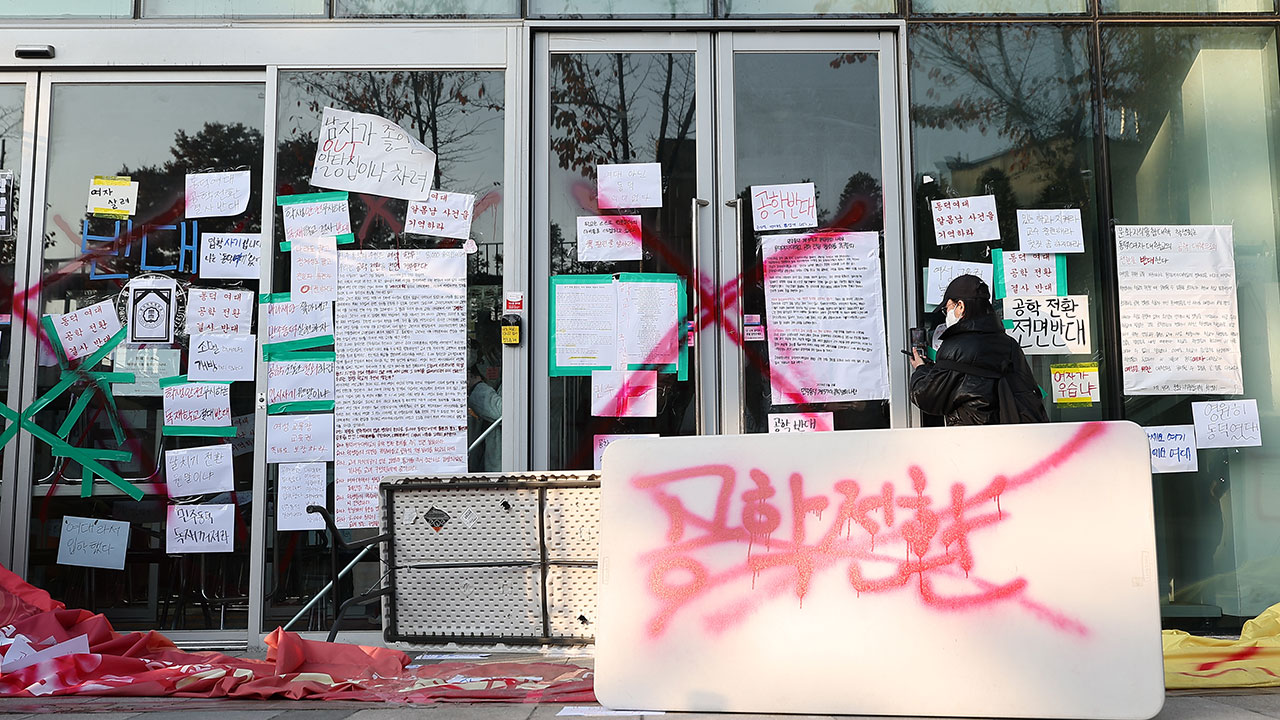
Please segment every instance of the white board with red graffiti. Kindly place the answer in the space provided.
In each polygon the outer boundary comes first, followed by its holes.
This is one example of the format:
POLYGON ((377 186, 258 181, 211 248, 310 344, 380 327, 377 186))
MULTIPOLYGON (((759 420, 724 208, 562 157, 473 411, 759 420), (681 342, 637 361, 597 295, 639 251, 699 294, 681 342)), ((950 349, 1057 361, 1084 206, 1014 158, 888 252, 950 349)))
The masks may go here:
POLYGON ((1071 718, 1152 718, 1161 708, 1164 696, 1149 449, 1144 429, 1129 422, 1088 423, 619 440, 606 449, 603 466, 595 693, 602 704, 617 709, 779 713, 1071 718))

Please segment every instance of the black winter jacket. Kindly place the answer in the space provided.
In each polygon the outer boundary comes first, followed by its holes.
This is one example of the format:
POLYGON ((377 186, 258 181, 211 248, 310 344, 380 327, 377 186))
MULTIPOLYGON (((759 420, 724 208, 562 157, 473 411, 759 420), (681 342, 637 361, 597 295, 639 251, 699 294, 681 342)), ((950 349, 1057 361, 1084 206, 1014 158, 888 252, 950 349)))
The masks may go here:
MULTIPOLYGON (((968 374, 957 370, 940 368, 934 364, 926 363, 913 371, 909 384, 911 400, 925 413, 944 416, 946 426, 998 424, 1000 420, 997 380, 968 374)), ((1012 373, 1018 376, 1012 384, 1016 387, 1033 389, 1039 399, 1039 392, 1025 355, 1015 340, 1007 335, 1001 323, 993 313, 973 318, 965 317, 942 333, 936 359, 971 365, 991 372, 1000 372, 1007 362, 1012 361, 1012 373)))

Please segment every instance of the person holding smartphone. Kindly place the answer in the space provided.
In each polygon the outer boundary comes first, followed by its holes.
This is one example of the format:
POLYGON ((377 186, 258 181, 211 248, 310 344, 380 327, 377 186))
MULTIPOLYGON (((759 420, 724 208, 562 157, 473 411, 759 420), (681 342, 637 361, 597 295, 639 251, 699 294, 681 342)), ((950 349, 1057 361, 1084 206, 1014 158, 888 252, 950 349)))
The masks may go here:
POLYGON ((922 412, 943 416, 946 426, 1048 421, 1042 397, 1024 354, 1016 340, 1007 335, 1002 324, 993 312, 990 289, 980 277, 963 274, 953 279, 946 289, 940 310, 945 310, 945 325, 934 363, 928 363, 919 346, 913 346, 910 361, 913 370, 909 381, 910 399, 922 412))

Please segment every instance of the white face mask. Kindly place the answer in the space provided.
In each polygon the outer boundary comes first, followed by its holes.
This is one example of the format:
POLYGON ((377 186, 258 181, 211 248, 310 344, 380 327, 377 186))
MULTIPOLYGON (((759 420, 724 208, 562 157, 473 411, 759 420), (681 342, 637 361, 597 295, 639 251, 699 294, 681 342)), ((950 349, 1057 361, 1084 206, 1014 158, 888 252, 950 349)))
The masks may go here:
POLYGON ((960 321, 961 317, 956 315, 954 308, 947 310, 945 319, 945 323, 948 328, 960 321))

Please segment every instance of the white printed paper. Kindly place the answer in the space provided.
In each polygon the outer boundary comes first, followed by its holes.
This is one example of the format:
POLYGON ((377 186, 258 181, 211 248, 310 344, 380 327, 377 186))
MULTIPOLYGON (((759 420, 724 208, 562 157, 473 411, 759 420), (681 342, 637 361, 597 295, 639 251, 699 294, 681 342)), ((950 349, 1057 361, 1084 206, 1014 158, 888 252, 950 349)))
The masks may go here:
POLYGON ((1120 321, 1125 395, 1190 394, 1239 394, 1243 392, 1232 234, 1231 226, 1116 226, 1120 321))
POLYGON ((1197 448, 1252 447, 1262 446, 1261 426, 1256 399, 1199 402, 1191 403, 1197 448))
POLYGON ((162 388, 163 398, 163 425, 171 426, 225 427, 230 425, 231 418, 229 397, 230 393, 230 385, 222 383, 185 383, 170 385, 162 388))
POLYGON ((345 251, 340 256, 341 283, 337 305, 336 390, 338 461, 335 466, 335 522, 342 528, 378 526, 378 484, 390 475, 463 472, 467 471, 466 303, 467 280, 465 251, 447 250, 385 250, 345 251))
POLYGON ((603 164, 597 166, 598 198, 599 209, 662 207, 662 179, 660 163, 632 163, 630 164, 603 164))
POLYGON ((274 361, 267 363, 268 375, 267 390, 268 411, 275 412, 272 407, 282 403, 313 402, 335 402, 335 361, 312 360, 306 361, 274 361))
POLYGON ((280 531, 321 530, 326 526, 320 514, 307 512, 307 506, 314 505, 328 508, 326 495, 327 463, 283 463, 279 465, 277 478, 276 529, 280 531))
POLYGON ((1017 297, 1006 299, 1004 315, 1007 334, 1018 341, 1026 355, 1087 354, 1091 352, 1088 295, 1062 296, 1017 297))
POLYGON ((270 415, 267 419, 267 463, 327 462, 334 460, 334 414, 270 415))
POLYGON ((1028 253, 1081 253, 1085 251, 1080 209, 1046 210, 1024 210, 1020 209, 1016 211, 1019 231, 1019 250, 1028 253))
POLYGON ((180 449, 165 449, 164 454, 168 494, 174 498, 234 491, 234 479, 232 447, 229 443, 209 446, 180 449))
POLYGON ((432 185, 436 162, 436 154, 394 122, 376 115, 352 112, 326 107, 323 112, 310 184, 319 187, 411 200, 426 199, 432 185))
POLYGON ((751 187, 753 229, 758 232, 771 230, 812 228, 817 226, 815 184, 810 182, 778 185, 761 185, 751 187))
POLYGON ((973 275, 981 278, 991 288, 993 281, 993 265, 989 263, 979 263, 938 259, 930 258, 927 265, 927 281, 925 301, 927 305, 938 305, 943 302, 946 288, 954 278, 964 275, 973 275))
POLYGON ((555 296, 555 313, 552 319, 555 342, 556 364, 561 367, 613 367, 618 358, 617 343, 618 328, 616 306, 617 300, 615 287, 611 283, 569 284, 552 285, 555 296))
POLYGON ((216 333, 190 335, 188 363, 188 378, 193 381, 252 381, 255 375, 257 339, 255 335, 232 335, 216 333))
POLYGON ((939 246, 954 244, 999 240, 1000 234, 994 195, 983 195, 970 197, 942 199, 931 201, 936 241, 939 246))
POLYGON ((221 217, 237 215, 245 211, 250 197, 250 170, 191 174, 186 175, 185 190, 185 217, 189 219, 209 217, 221 217))
POLYGON ((425 200, 409 202, 406 217, 405 232, 458 239, 469 239, 471 225, 474 213, 475 194, 454 193, 432 190, 425 200))
POLYGON ((215 552, 234 552, 235 504, 215 504, 211 505, 169 505, 165 531, 166 542, 165 553, 172 554, 215 552))
POLYGON ((659 434, 599 434, 593 436, 594 455, 593 469, 598 470, 602 469, 602 460, 605 449, 614 442, 625 438, 644 437, 659 437, 659 434))
POLYGON ((120 570, 124 568, 126 551, 128 546, 130 527, 128 522, 69 516, 63 517, 56 564, 120 570))
POLYGON ((742 337, 744 342, 764 342, 767 338, 764 326, 760 325, 747 325, 742 328, 742 337))
POLYGON ((172 343, 174 338, 174 323, 177 301, 177 285, 175 279, 163 277, 144 277, 131 280, 128 284, 127 317, 128 327, 127 343, 172 343))
POLYGON ((252 334, 253 304, 256 296, 252 291, 242 290, 199 288, 188 288, 185 321, 185 330, 190 335, 209 333, 252 334))
POLYGON ((591 415, 599 417, 657 417, 657 371, 612 371, 594 370, 592 374, 592 392, 591 415))
POLYGON ((1001 253, 1003 280, 1006 297, 1057 295, 1059 285, 1057 255, 1008 251, 1001 253))
POLYGON ((619 362, 622 369, 635 365, 671 365, 679 361, 679 285, 669 282, 628 282, 616 282, 619 343, 619 362))
POLYGON ((267 334, 266 343, 280 343, 313 338, 331 337, 334 333, 333 322, 333 301, 310 302, 289 300, 290 301, 262 303, 260 307, 262 311, 267 334))
POLYGON ((133 373, 136 380, 132 383, 112 383, 112 393, 116 396, 146 396, 159 397, 163 395, 158 381, 162 378, 180 375, 181 350, 168 348, 159 348, 132 346, 126 344, 117 347, 112 354, 112 371, 133 373))
POLYGON ((768 416, 769 433, 824 432, 834 431, 833 412, 814 412, 812 413, 772 413, 768 416))
POLYGON ((72 360, 91 355, 109 341, 122 328, 112 300, 105 300, 95 304, 64 314, 51 316, 54 327, 67 359, 72 360))
POLYGON ((338 254, 336 236, 296 238, 291 241, 291 300, 302 302, 333 301, 337 299, 338 272, 338 254))
MULTIPOLYGON (((293 247, 293 241, 301 238, 330 237, 351 233, 349 201, 346 197, 331 197, 327 199, 287 202, 281 205, 286 240, 290 241, 290 251, 293 247)), ((324 198, 326 194, 320 193, 319 197, 324 198)))
POLYGON ((578 260, 584 262, 609 261, 629 261, 642 259, 643 251, 641 224, 641 215, 606 215, 604 216, 577 216, 577 252, 578 260))
POLYGON ((106 176, 96 176, 90 181, 86 210, 89 214, 124 219, 136 213, 139 182, 130 181, 128 177, 106 176))
POLYGON ((1167 425, 1146 427, 1150 449, 1151 473, 1194 472, 1198 470, 1198 457, 1195 439, 1195 425, 1167 425))
POLYGON ((199 277, 207 279, 259 279, 260 274, 261 242, 261 234, 217 233, 201 233, 199 277))
POLYGON ((806 235, 773 235, 763 237, 765 307, 770 323, 767 327, 772 404, 784 405, 888 399, 889 385, 878 233, 817 233, 806 235))
POLYGON ((38 651, 31 647, 25 636, 19 635, 17 640, 7 648, 0 666, 0 673, 4 674, 13 673, 36 664, 61 657, 78 654, 88 654, 90 650, 87 635, 82 634, 38 651))

